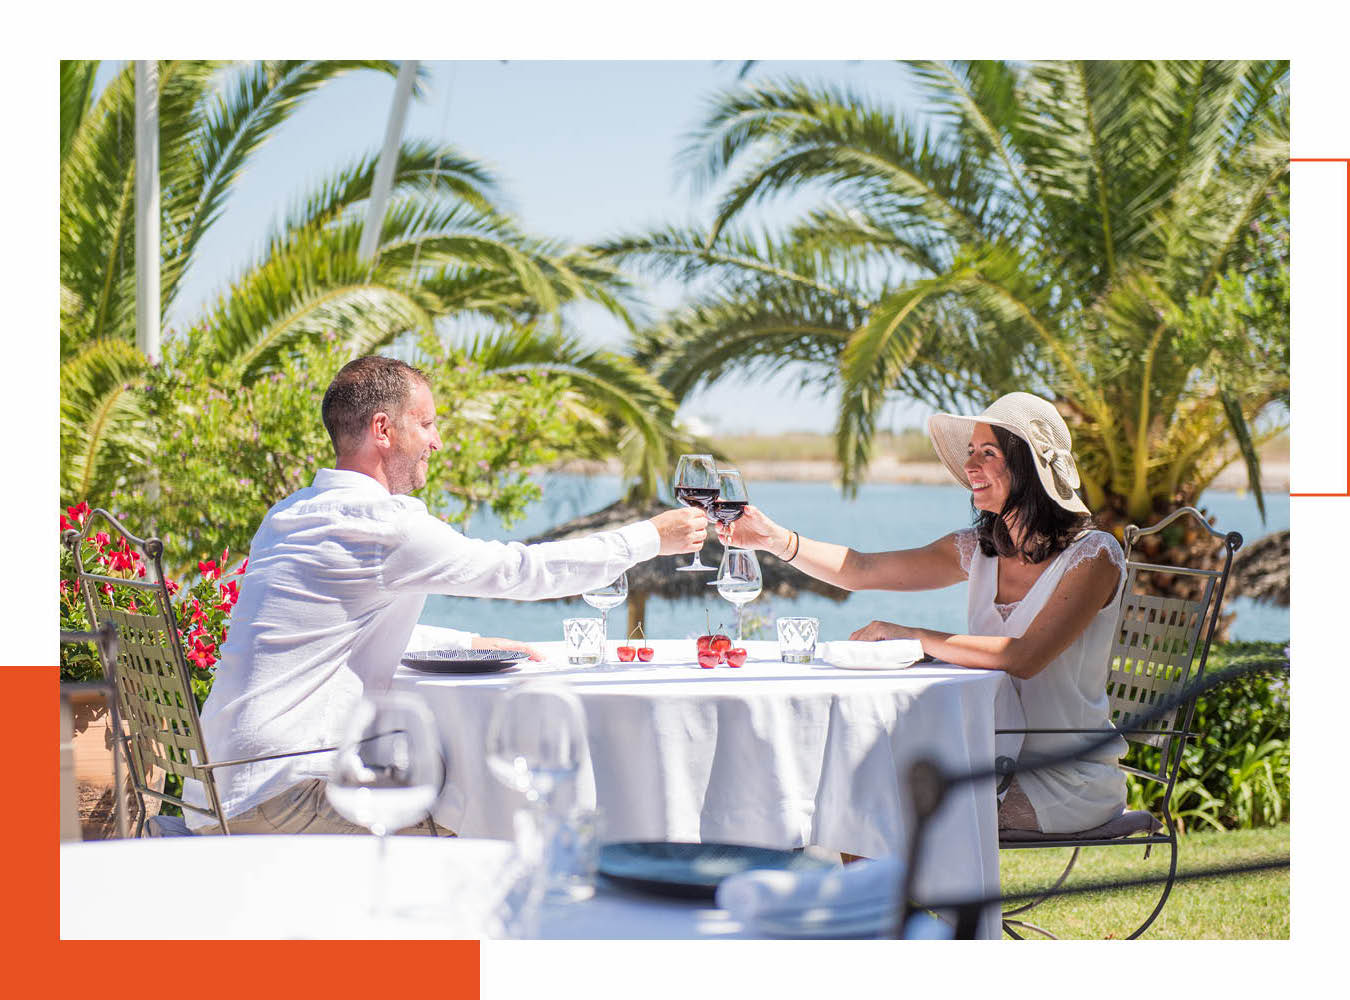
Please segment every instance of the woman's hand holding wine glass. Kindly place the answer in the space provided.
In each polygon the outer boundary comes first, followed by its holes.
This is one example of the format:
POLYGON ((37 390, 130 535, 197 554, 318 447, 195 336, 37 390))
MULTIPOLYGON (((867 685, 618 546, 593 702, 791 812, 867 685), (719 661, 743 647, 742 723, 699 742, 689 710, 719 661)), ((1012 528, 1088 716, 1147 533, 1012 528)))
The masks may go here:
POLYGON ((716 530, 719 539, 724 546, 734 546, 740 548, 765 550, 778 557, 787 551, 792 533, 777 524, 758 508, 748 503, 742 508, 740 516, 730 523, 719 523, 716 530))

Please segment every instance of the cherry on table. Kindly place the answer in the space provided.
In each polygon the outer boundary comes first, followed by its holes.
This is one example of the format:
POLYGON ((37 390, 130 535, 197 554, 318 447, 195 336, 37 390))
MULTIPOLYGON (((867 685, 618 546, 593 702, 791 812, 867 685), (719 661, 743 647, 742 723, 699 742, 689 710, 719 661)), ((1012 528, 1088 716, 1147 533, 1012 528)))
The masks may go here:
POLYGON ((617 646, 617 654, 619 659, 623 662, 632 662, 637 651, 633 646, 617 646))
POLYGON ((704 652, 710 649, 710 645, 714 637, 709 634, 697 636, 697 649, 699 653, 704 652))
POLYGON ((732 648, 726 651, 726 659, 730 667, 741 667, 745 662, 748 654, 746 648, 732 648))
POLYGON ((654 653, 654 648, 645 646, 637 649, 636 652, 638 659, 644 662, 649 662, 653 659, 654 653))
POLYGON ((718 655, 710 650, 701 650, 698 654, 698 662, 700 666, 705 669, 711 669, 715 667, 718 662, 718 655))

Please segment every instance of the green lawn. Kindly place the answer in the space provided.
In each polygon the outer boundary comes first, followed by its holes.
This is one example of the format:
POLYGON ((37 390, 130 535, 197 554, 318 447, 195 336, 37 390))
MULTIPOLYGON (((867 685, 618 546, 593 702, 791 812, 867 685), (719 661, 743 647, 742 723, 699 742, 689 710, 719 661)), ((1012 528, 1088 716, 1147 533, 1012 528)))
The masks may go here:
MULTIPOLYGON (((1290 925, 1288 868, 1245 876, 1177 883, 1157 921, 1142 936, 1147 939, 1288 939, 1290 925)), ((1152 889, 1136 889, 1117 892, 1074 896, 1048 902, 1031 911, 1026 918, 1062 938, 1095 939, 1126 936, 1138 925, 1156 903, 1157 892, 1152 889)), ((1289 856, 1289 825, 1270 828, 1223 832, 1193 832, 1181 838, 1178 870, 1213 868, 1289 856)), ((1142 860, 1143 848, 1085 848, 1080 855, 1067 885, 1141 877, 1151 874, 1166 876, 1169 851, 1155 847, 1147 863, 1142 860)), ((1069 850, 1021 850, 1000 852, 1002 886, 1005 894, 1051 884, 1067 862, 1069 850)))

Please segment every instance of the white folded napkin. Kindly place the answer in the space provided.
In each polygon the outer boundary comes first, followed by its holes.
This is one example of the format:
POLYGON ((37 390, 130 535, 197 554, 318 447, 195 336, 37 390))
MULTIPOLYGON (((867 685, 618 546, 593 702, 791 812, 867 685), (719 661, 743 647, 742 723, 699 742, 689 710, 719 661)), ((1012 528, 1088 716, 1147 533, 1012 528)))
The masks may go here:
POLYGON ((884 931, 887 921, 896 915, 902 864, 899 858, 889 857, 832 868, 798 872, 782 870, 754 870, 731 876, 720 883, 716 892, 716 902, 738 920, 752 927, 792 924, 802 927, 817 926, 826 932, 831 924, 874 920, 878 931, 884 931))
POLYGON ((922 659, 923 655, 922 644, 917 639, 898 639, 875 641, 832 641, 819 644, 817 652, 823 661, 835 666, 859 669, 894 669, 906 667, 922 659))

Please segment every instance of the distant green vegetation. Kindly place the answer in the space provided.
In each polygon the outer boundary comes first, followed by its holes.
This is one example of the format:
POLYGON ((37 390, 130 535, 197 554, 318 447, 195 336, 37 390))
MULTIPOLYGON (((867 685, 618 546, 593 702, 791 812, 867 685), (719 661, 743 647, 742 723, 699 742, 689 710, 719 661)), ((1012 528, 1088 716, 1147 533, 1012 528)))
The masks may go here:
MULTIPOLYGON (((835 461, 837 457, 833 434, 800 431, 778 434, 716 436, 708 440, 718 453, 736 461, 835 461)), ((878 432, 874 439, 875 445, 874 458, 892 458, 901 462, 937 462, 937 457, 925 430, 916 426, 894 432, 878 432)), ((1261 461, 1287 461, 1289 456, 1289 441, 1287 432, 1277 436, 1259 450, 1261 461)))
MULTIPOLYGON (((793 432, 773 435, 736 435, 710 438, 710 442, 719 453, 737 461, 836 461, 834 438, 827 433, 793 432)), ((899 432, 881 432, 875 438, 877 457, 893 457, 900 462, 918 462, 937 461, 936 455, 925 431, 918 428, 907 428, 899 432)))

